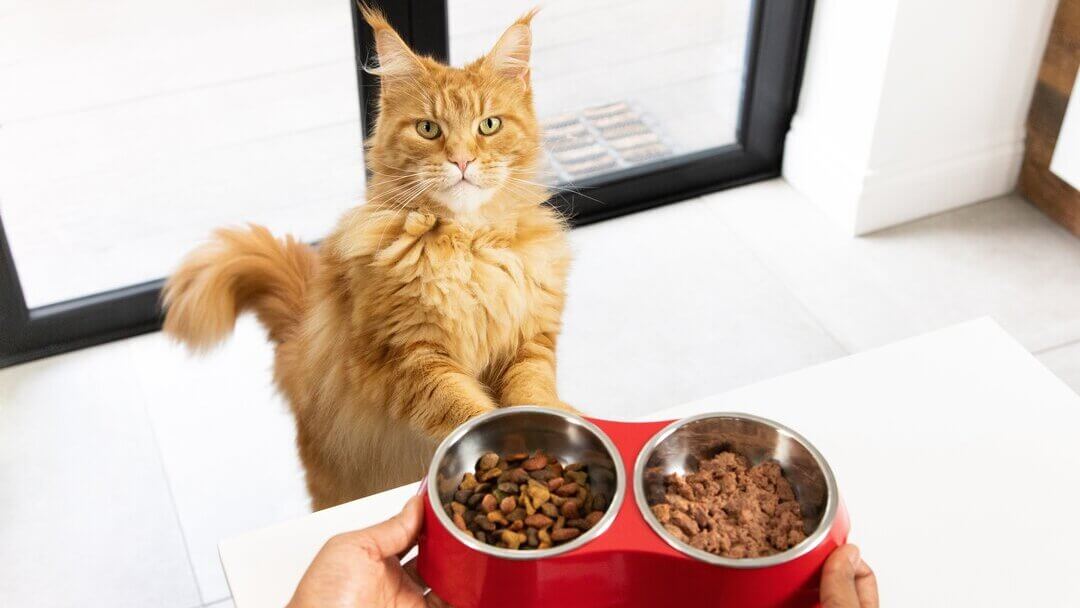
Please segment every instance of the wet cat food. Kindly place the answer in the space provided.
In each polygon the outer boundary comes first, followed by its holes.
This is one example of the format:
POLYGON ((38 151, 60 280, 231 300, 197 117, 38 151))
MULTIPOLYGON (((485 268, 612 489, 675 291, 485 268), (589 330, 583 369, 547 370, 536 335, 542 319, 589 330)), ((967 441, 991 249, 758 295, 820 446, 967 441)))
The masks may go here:
POLYGON ((662 500, 651 507, 653 514, 670 534, 693 547, 724 557, 735 558, 765 557, 789 549, 806 538, 804 522, 800 506, 790 483, 784 478, 780 465, 774 461, 768 461, 752 466, 744 456, 725 451, 701 462, 697 471, 684 475, 672 473, 664 477, 664 495, 662 500))
POLYGON ((501 548, 528 550, 549 548, 573 540, 597 524, 603 516, 609 503, 606 497, 590 490, 588 467, 580 462, 564 466, 555 458, 538 451, 530 454, 524 452, 500 456, 492 451, 479 458, 474 473, 465 473, 451 502, 443 505, 455 526, 476 540, 501 548))

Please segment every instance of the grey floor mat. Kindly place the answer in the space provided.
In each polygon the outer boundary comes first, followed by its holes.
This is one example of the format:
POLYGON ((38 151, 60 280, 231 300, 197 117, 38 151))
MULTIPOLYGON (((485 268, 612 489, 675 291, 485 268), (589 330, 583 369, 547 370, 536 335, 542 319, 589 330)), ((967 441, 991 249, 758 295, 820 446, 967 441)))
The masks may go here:
POLYGON ((655 126, 654 122, 630 102, 620 101, 548 118, 542 124, 548 166, 541 172, 549 182, 571 183, 577 179, 617 170, 670 156, 673 152, 671 147, 655 126))

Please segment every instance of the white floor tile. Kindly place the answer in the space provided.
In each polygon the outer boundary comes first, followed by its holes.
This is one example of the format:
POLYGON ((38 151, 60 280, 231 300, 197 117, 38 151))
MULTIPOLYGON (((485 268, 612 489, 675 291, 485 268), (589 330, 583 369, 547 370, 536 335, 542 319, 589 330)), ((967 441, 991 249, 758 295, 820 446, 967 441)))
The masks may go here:
POLYGON ((1036 355, 1040 362, 1053 372, 1075 391, 1080 393, 1080 342, 1075 342, 1064 346, 1048 350, 1036 355))
POLYGON ((160 447, 162 457, 203 599, 209 603, 230 596, 218 559, 217 542, 225 537, 308 513, 308 499, 296 451, 293 418, 272 387, 271 348, 254 319, 245 316, 238 325, 236 334, 220 349, 204 357, 193 357, 158 333, 129 341, 135 363, 133 371, 147 396, 148 410, 160 447))
POLYGON ((575 230, 572 234, 575 258, 568 288, 569 297, 559 348, 559 382, 562 398, 589 414, 617 418, 633 417, 841 356, 846 353, 729 230, 718 224, 707 204, 700 200, 681 203, 575 230))
POLYGON ((0 371, 0 577, 0 606, 66 607, 161 607, 190 608, 201 603, 143 402, 131 376, 131 361, 126 343, 115 343, 0 371))
POLYGON ((849 350, 860 350, 988 314, 1030 349, 1037 351, 1080 337, 1080 242, 1017 196, 1007 196, 859 238, 851 238, 782 181, 776 180, 713 195, 708 198, 731 230, 739 235, 821 323, 849 350))

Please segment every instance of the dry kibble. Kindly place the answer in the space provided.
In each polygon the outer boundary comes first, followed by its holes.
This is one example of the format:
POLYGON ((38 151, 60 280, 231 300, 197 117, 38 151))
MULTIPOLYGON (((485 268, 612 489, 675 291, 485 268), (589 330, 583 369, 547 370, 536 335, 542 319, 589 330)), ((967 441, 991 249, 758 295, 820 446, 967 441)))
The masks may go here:
POLYGON ((538 450, 531 454, 520 452, 502 456, 492 451, 478 458, 475 473, 464 474, 451 501, 443 505, 457 527, 480 542, 504 548, 519 550, 549 548, 572 540, 597 524, 604 514, 606 499, 591 492, 587 469, 582 463, 571 463, 565 466, 555 458, 538 450))
POLYGON ((584 484, 587 478, 587 474, 583 472, 579 471, 573 471, 565 473, 564 477, 580 484, 584 484))
POLYGON ((473 473, 466 473, 459 487, 460 490, 474 490, 478 484, 478 481, 473 473))
POLYGON ((548 527, 553 524, 553 519, 545 515, 537 513, 527 517, 524 521, 527 525, 533 528, 540 529, 548 527))
POLYGON ((562 485, 554 492, 558 495, 564 497, 576 496, 580 487, 576 482, 571 482, 562 485))
POLYGON ((499 456, 495 453, 491 452, 483 455, 479 460, 477 464, 477 469, 480 471, 486 471, 495 467, 499 461, 499 456))
POLYGON ((496 530, 496 525, 485 516, 486 515, 479 514, 472 520, 473 526, 480 529, 489 532, 496 530))
POLYGON ((508 496, 501 501, 499 509, 505 514, 510 514, 517 506, 516 502, 516 498, 512 496, 508 496))
POLYGON ((552 542, 563 542, 574 539, 581 534, 581 530, 570 527, 564 527, 553 530, 551 533, 552 542))
POLYGON ((506 544, 507 548, 518 549, 522 542, 527 541, 527 536, 510 530, 504 530, 501 535, 502 542, 506 544))
POLYGON ((527 491, 534 506, 547 502, 550 498, 551 494, 546 485, 531 479, 528 484, 527 491))
POLYGON ((545 455, 539 453, 534 456, 526 460, 522 463, 521 467, 527 471, 536 471, 542 469, 548 465, 548 457, 545 455))
POLYGON ((529 472, 530 477, 534 479, 545 483, 556 477, 557 477, 550 469, 546 468, 541 469, 529 472))
POLYGON ((577 518, 580 510, 579 502, 575 499, 568 499, 562 506, 560 509, 560 514, 567 519, 573 519, 577 518))

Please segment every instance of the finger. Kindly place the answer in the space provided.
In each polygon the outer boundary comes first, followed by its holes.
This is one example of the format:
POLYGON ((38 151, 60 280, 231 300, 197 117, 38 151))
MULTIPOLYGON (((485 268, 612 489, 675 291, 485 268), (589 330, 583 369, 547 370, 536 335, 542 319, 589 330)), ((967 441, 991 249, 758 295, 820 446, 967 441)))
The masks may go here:
POLYGON ((405 552, 414 544, 421 525, 423 509, 419 496, 412 496, 401 512, 387 520, 357 533, 365 536, 376 546, 380 556, 385 558, 405 552))
POLYGON ((413 583, 417 585, 421 592, 426 591, 425 599, 426 605, 430 608, 452 608, 428 587, 419 574, 417 567, 417 559, 414 558, 402 565, 403 569, 413 583))
POLYGON ((879 608, 879 602, 878 589, 875 574, 866 562, 860 559, 859 565, 855 567, 855 585, 860 603, 860 608, 879 608))
POLYGON ((401 578, 401 585, 409 591, 418 597, 422 597, 428 589, 419 576, 413 559, 409 563, 403 564, 390 564, 389 567, 400 567, 405 576, 401 578))
POLYGON ((428 588, 420 576, 417 567, 417 561, 415 557, 402 565, 403 570, 410 579, 422 589, 426 589, 428 588))
POLYGON ((426 604, 429 608, 452 608, 451 606, 439 597, 432 591, 425 596, 425 600, 426 604))
POLYGON ((860 602, 855 583, 856 566, 860 561, 858 549, 853 545, 846 545, 833 552, 827 560, 822 571, 821 593, 820 597, 822 608, 860 608, 860 602))

